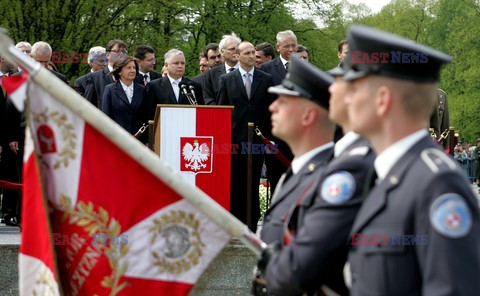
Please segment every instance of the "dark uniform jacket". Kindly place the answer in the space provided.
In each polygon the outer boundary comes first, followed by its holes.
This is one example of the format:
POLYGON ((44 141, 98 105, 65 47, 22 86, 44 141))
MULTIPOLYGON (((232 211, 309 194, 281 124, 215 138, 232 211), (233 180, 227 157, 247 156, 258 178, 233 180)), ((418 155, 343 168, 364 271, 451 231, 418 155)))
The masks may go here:
POLYGON ((373 166, 374 154, 366 140, 359 138, 347 147, 343 153, 329 162, 324 170, 320 170, 314 173, 320 177, 312 188, 313 192, 298 205, 292 213, 289 229, 296 233, 290 244, 286 246, 279 252, 273 255, 267 266, 265 277, 269 293, 276 295, 299 295, 305 292, 309 295, 313 295, 325 286, 341 295, 347 295, 348 291, 344 284, 343 271, 349 247, 345 243, 350 234, 351 227, 363 200, 363 187, 368 171, 373 166))
POLYGON ((74 81, 74 88, 80 95, 84 97, 85 95, 85 90, 87 86, 87 83, 88 77, 93 73, 91 72, 79 77, 74 81))
POLYGON ((298 198, 306 198, 315 194, 315 190, 307 190, 315 184, 315 179, 319 177, 325 168, 327 163, 333 154, 333 146, 316 154, 309 162, 304 165, 298 173, 293 175, 289 178, 277 189, 272 198, 272 203, 266 212, 261 232, 261 238, 265 243, 270 244, 276 242, 282 243, 285 225, 286 215, 298 198))
POLYGON ((425 136, 401 157, 382 181, 374 187, 364 202, 355 220, 351 233, 359 233, 363 236, 356 240, 349 253, 352 283, 351 295, 421 295, 430 296, 453 295, 478 295, 480 290, 480 221, 478 203, 464 174, 455 162, 438 149, 429 136, 425 136), (388 235, 389 239, 384 242, 372 240, 374 235, 388 235), (371 242, 366 244, 367 235, 371 242))

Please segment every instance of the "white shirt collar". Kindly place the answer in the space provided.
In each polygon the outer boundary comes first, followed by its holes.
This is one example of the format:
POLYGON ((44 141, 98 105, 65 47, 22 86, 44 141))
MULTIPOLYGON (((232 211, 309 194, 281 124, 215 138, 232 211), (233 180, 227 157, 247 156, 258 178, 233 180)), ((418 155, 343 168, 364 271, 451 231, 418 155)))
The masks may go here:
POLYGON ((144 76, 147 75, 145 76, 149 76, 149 72, 145 73, 141 71, 139 71, 139 75, 140 74, 144 76))
POLYGON ((417 131, 398 141, 389 147, 377 156, 374 162, 374 166, 379 180, 383 180, 387 176, 389 172, 392 168, 407 151, 423 138, 428 135, 427 130, 423 129, 417 131))
POLYGON ((279 56, 281 60, 284 67, 285 67, 285 65, 288 61, 289 60, 285 60, 281 55, 279 56))
MULTIPOLYGON (((229 73, 229 69, 233 67, 230 66, 225 62, 224 66, 225 64, 226 73, 229 73)), ((232 68, 238 69, 239 67, 239 62, 237 62, 237 64, 232 68)))
POLYGON ((295 157, 292 161, 291 165, 293 174, 297 174, 314 156, 321 152, 333 147, 335 143, 331 142, 329 142, 321 146, 315 148, 309 151, 298 157, 295 157))
POLYGON ((173 78, 167 74, 167 76, 171 84, 173 84, 174 80, 177 84, 178 87, 180 82, 181 82, 182 78, 176 79, 173 78))
MULTIPOLYGON (((238 68, 242 77, 243 77, 244 74, 247 73, 244 69, 241 67, 238 68)), ((252 68, 248 73, 250 73, 250 74, 253 78, 254 68, 256 67, 252 67, 252 68)))
MULTIPOLYGON (((109 70, 109 72, 112 72, 113 71, 113 67, 111 65, 107 65, 107 66, 109 70)), ((113 75, 112 74, 112 76, 113 76, 113 75)))
POLYGON ((125 85, 121 79, 119 80, 124 91, 127 91, 127 89, 133 90, 132 91, 133 94, 134 83, 132 82, 130 86, 127 86, 126 83, 125 85))
POLYGON ((335 158, 339 156, 355 141, 360 137, 360 135, 352 131, 351 131, 346 134, 339 140, 335 143, 334 150, 334 156, 335 158))

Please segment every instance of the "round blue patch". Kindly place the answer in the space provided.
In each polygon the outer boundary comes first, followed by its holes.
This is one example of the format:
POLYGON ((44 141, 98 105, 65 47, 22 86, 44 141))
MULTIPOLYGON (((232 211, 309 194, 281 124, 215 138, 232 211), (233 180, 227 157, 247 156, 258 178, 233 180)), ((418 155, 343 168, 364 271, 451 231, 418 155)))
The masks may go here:
POLYGON ((322 198, 327 202, 331 204, 341 204, 347 201, 352 197, 356 187, 356 183, 354 177, 349 173, 345 171, 341 171, 341 172, 328 176, 322 184, 321 193, 322 198))
POLYGON ((448 193, 440 196, 434 201, 430 209, 430 221, 434 229, 441 234, 451 238, 461 238, 468 234, 472 226, 472 220, 471 213, 463 197, 455 193, 448 193))

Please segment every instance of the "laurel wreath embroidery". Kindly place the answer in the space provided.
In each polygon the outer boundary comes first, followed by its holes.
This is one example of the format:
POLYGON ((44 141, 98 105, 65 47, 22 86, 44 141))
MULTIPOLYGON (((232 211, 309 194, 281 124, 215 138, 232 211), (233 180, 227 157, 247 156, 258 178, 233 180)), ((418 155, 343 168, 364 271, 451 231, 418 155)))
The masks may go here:
MULTIPOLYGON (((121 227, 117 220, 110 217, 107 211, 100 206, 97 213, 94 209, 94 206, 92 202, 85 203, 81 201, 77 203, 76 209, 72 207, 70 198, 62 195, 61 200, 62 209, 65 213, 62 217, 62 222, 69 218, 68 223, 83 227, 86 233, 100 233, 114 236, 115 237, 121 234, 121 227)), ((119 266, 120 259, 125 256, 129 248, 128 244, 124 245, 114 246, 113 244, 107 245, 102 243, 98 247, 102 249, 107 257, 112 271, 112 275, 103 277, 102 286, 111 289, 110 296, 115 296, 123 289, 130 285, 130 283, 125 281, 121 284, 119 284, 120 279, 125 272, 128 266, 128 261, 119 266)))
POLYGON ((37 294, 37 290, 33 290, 32 294, 35 296, 40 295, 55 295, 55 291, 54 282, 51 276, 44 270, 39 274, 36 284, 45 287, 42 292, 39 292, 42 294, 37 294))
POLYGON ((199 228, 200 224, 198 220, 196 220, 193 213, 188 214, 184 211, 180 210, 173 210, 168 214, 164 214, 158 219, 153 219, 154 225, 149 230, 153 235, 150 242, 153 244, 158 235, 162 233, 163 229, 169 225, 176 224, 181 224, 189 226, 192 229, 191 234, 191 249, 187 256, 176 260, 172 259, 168 259, 155 251, 151 252, 154 258, 154 265, 158 267, 161 273, 179 274, 187 271, 199 263, 199 259, 203 253, 201 248, 205 246, 201 239, 199 228))
MULTIPOLYGON (((67 168, 70 160, 74 160, 76 157, 75 148, 77 143, 73 125, 69 123, 66 115, 62 114, 57 111, 53 111, 48 114, 48 107, 45 111, 38 113, 33 113, 32 111, 34 121, 38 124, 44 123, 47 124, 51 120, 61 130, 61 134, 62 140, 66 143, 65 145, 58 154, 60 159, 55 161, 54 165, 54 169, 58 169, 62 164, 67 168)), ((48 164, 43 160, 42 155, 40 155, 40 162, 48 168, 48 164)))

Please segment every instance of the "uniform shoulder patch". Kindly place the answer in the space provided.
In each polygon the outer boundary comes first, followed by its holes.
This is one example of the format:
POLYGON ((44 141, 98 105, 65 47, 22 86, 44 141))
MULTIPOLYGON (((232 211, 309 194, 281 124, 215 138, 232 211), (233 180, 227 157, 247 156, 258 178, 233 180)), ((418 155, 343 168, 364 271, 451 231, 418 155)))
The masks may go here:
POLYGON ((354 156, 357 155, 362 156, 366 155, 369 151, 370 148, 367 146, 360 146, 362 147, 357 147, 351 150, 348 155, 350 156, 354 156))
POLYGON ((351 199, 356 188, 356 183, 354 178, 349 172, 345 171, 341 171, 334 174, 330 175, 323 181, 321 189, 321 196, 327 203, 332 204, 341 204, 351 199))
POLYGON ((433 203, 430 208, 430 223, 436 231, 445 236, 451 238, 460 238, 465 236, 470 232, 472 225, 472 218, 470 210, 463 197, 456 193, 447 193, 438 197, 433 203))
POLYGON ((433 173, 438 173, 442 167, 446 167, 451 170, 457 170, 458 168, 455 162, 448 156, 443 152, 437 149, 432 148, 428 148, 421 152, 421 159, 433 173))

